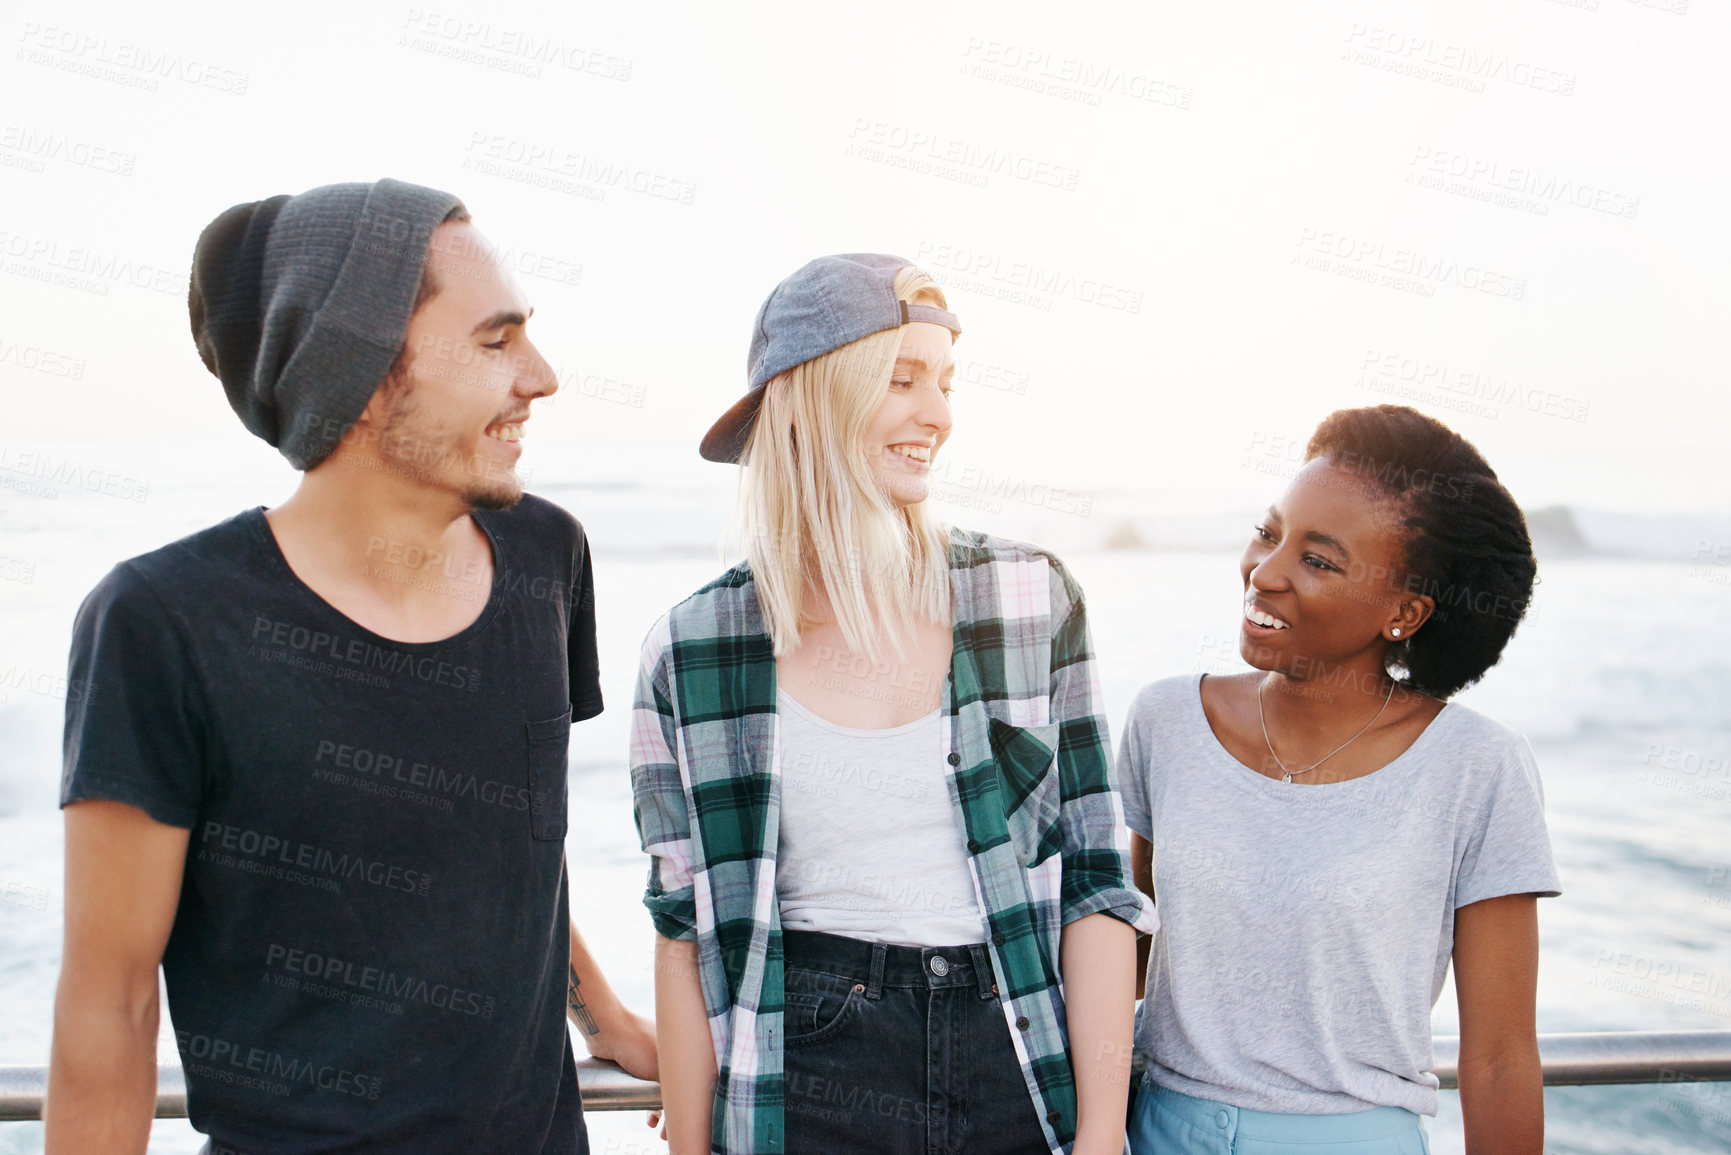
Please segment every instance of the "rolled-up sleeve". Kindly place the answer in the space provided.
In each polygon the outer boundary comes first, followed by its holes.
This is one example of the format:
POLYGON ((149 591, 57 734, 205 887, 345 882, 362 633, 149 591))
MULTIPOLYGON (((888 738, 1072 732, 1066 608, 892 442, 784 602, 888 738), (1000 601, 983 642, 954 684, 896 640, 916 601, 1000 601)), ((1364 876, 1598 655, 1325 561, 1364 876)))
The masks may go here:
POLYGON ((643 901, 660 936, 686 941, 697 936, 690 811, 677 759, 677 721, 668 690, 667 622, 663 620, 645 641, 632 710, 630 761, 635 817, 643 850, 652 857, 643 901))
POLYGON ((1113 782, 1110 744, 1081 590, 1066 571, 1055 565, 1052 586, 1052 620, 1059 623, 1052 634, 1051 707, 1053 720, 1060 728, 1056 759, 1060 782, 1062 850, 1061 918, 1064 925, 1093 913, 1105 913, 1131 925, 1140 933, 1153 934, 1159 925, 1152 901, 1131 885, 1128 836, 1121 801, 1113 782))

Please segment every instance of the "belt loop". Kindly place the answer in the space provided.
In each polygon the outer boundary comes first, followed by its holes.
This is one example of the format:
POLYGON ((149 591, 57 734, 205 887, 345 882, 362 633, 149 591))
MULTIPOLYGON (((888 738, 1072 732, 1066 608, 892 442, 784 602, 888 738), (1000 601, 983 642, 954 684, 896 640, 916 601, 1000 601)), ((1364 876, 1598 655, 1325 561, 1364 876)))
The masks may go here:
POLYGON ((969 946, 981 999, 985 1000, 994 998, 993 970, 990 955, 983 945, 974 944, 969 946))
POLYGON ((866 997, 872 1000, 877 1000, 881 998, 888 947, 882 943, 872 943, 872 955, 866 997))

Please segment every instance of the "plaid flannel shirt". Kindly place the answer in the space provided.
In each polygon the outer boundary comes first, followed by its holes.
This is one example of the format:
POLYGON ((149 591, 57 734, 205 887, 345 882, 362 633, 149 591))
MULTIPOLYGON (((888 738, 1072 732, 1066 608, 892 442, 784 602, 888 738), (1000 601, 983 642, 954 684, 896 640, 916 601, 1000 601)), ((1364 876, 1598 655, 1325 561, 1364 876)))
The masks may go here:
MULTIPOLYGON (((1129 884, 1128 845, 1080 589, 1055 557, 1033 546, 951 529, 949 555, 953 616, 953 655, 941 713, 952 806, 967 839, 970 869, 990 936, 989 951, 1016 1053, 1053 1153, 1071 1150, 1077 1112, 1060 983, 1059 946, 1064 924, 1103 911, 1151 935, 1157 926, 1153 905, 1129 884)), ((775 879, 780 803, 776 663, 748 564, 741 563, 669 611, 646 638, 633 709, 630 757, 638 832, 652 863, 644 901, 661 936, 697 940, 700 977, 718 1069, 711 1144, 724 1155, 784 1152, 783 958, 775 879)))

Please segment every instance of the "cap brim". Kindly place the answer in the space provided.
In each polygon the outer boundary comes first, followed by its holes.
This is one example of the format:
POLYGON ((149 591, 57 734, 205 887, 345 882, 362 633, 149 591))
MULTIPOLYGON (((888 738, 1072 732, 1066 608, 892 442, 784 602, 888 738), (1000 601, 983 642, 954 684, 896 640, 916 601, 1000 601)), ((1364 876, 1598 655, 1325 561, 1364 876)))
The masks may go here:
POLYGON ((752 428, 759 410, 765 388, 760 386, 749 392, 732 406, 716 421, 705 435, 699 447, 703 459, 719 463, 740 463, 752 428))

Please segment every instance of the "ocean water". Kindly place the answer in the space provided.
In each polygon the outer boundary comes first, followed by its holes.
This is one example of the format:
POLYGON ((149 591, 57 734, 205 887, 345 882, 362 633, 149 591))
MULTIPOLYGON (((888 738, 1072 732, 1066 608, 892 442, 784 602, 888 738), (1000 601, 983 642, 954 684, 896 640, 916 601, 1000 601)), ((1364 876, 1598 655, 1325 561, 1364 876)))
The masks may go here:
MULTIPOLYGON (((1543 557, 1536 607, 1499 666, 1460 699, 1527 732, 1540 759, 1564 897, 1541 903, 1540 1031, 1731 1028, 1731 663, 1722 641, 1731 631, 1730 565, 1699 543, 1726 540, 1715 527, 1577 512, 1577 534, 1543 557)), ((56 806, 65 651, 73 613, 85 592, 116 561, 287 493, 276 475, 154 487, 143 501, 73 490, 0 494, 0 993, 0 1063, 45 1063, 60 945, 61 828, 56 806)), ((606 714, 575 729, 571 749, 572 826, 568 842, 574 914, 616 989, 640 1011, 652 1008, 650 924, 638 901, 646 865, 636 843, 625 763, 628 703, 640 639, 659 613, 721 569, 715 548, 733 494, 725 483, 694 488, 581 485, 532 486, 583 518, 594 546, 606 714)), ((951 518, 1058 547, 1086 590, 1109 718, 1116 733, 1133 693, 1148 679, 1190 671, 1240 669, 1234 644, 1239 600, 1234 548, 1249 512, 1203 511, 1183 523, 1139 518, 1136 494, 1122 493, 1083 512, 1025 503, 956 501, 951 518), (1107 548, 1108 543, 1181 543, 1185 548, 1107 548)), ((1692 1155, 1731 1150, 1731 1083, 1549 1090, 1548 1150, 1561 1153, 1692 1155)), ((643 1155, 663 1151, 637 1114, 593 1114, 590 1127, 596 1151, 643 1155)), ((1434 1152, 1461 1151, 1458 1098, 1448 1094, 1431 1129, 1434 1152)), ((194 1152, 200 1140, 183 1121, 160 1121, 153 1132, 152 1153, 194 1152)), ((40 1126, 0 1123, 0 1154, 41 1150, 40 1126)), ((1445 991, 1433 1019, 1437 1033, 1456 1032, 1452 991, 1445 991)), ((165 1022, 161 1055, 174 1057, 165 1022)))

